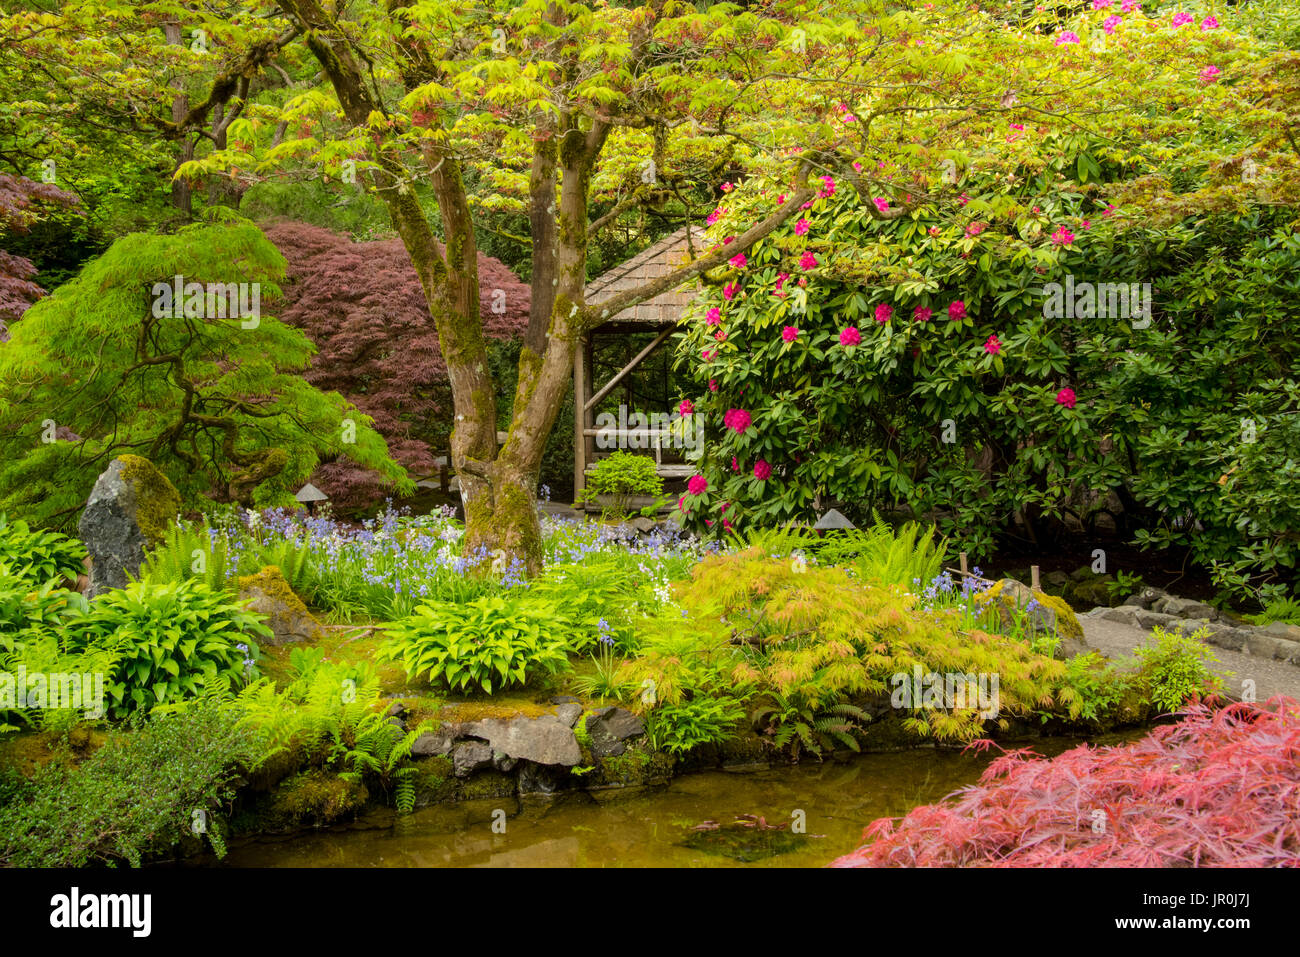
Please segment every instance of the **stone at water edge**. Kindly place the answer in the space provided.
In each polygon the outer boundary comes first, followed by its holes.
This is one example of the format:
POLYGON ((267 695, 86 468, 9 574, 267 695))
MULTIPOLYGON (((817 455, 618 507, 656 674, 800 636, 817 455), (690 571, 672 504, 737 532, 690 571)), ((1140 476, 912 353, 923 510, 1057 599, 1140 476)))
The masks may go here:
POLYGON ((181 508, 180 495, 170 481, 147 459, 134 455, 122 455, 113 460, 97 480, 79 520, 78 532, 87 550, 90 568, 86 596, 91 598, 113 588, 125 588, 131 576, 137 576, 148 549, 161 543, 181 508))
POLYGON ((467 723, 461 727, 460 734, 468 737, 485 739, 493 750, 513 759, 528 761, 536 764, 575 767, 582 759, 581 749, 572 730, 552 714, 535 718, 520 716, 507 720, 490 718, 467 723))
POLYGON ((591 740, 590 749, 595 758, 615 757, 623 754, 627 747, 626 741, 645 734, 644 720, 624 708, 614 707, 595 709, 586 719, 586 729, 591 740))
POLYGON ((293 591, 277 566, 266 566, 257 573, 239 578, 239 598, 249 601, 248 610, 263 616, 274 634, 262 640, 260 644, 275 646, 305 641, 316 641, 322 637, 322 625, 309 611, 301 598, 293 591))

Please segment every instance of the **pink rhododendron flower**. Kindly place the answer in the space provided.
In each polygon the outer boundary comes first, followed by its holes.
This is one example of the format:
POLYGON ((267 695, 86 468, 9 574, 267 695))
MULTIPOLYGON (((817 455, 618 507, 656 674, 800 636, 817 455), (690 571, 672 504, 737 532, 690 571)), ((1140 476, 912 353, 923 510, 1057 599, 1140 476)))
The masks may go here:
MULTIPOLYGON (((733 472, 739 472, 740 469, 737 457, 733 455, 731 466, 733 472)), ((725 503, 722 509, 725 513, 726 507, 725 503)))
POLYGON ((711 226, 715 224, 721 217, 725 213, 725 209, 718 207, 706 217, 706 223, 711 226))
POLYGON ((724 286, 723 293, 724 300, 731 301, 739 290, 739 285, 735 283, 729 283, 724 286))
POLYGON ((951 320, 962 320, 966 315, 966 307, 964 301, 958 300, 951 303, 948 308, 948 314, 951 320))
POLYGON ((774 288, 774 292, 779 293, 785 283, 790 277, 788 273, 780 272, 778 275, 776 284, 774 288))
POLYGON ((928 234, 931 236, 937 236, 940 234, 940 230, 938 226, 931 226, 928 230, 928 234))
POLYGON ((711 326, 716 325, 720 322, 721 315, 719 307, 711 307, 706 314, 706 324, 711 326))
POLYGON ((1075 408, 1076 402, 1076 395, 1074 391, 1068 387, 1060 390, 1056 397, 1056 403, 1071 409, 1075 408))
POLYGON ((1121 12, 1128 13, 1135 11, 1141 11, 1141 5, 1140 0, 1122 0, 1121 7, 1121 12))
POLYGON ((733 184, 729 182, 724 182, 719 188, 724 192, 729 192, 735 188, 733 184))
POLYGON ((1112 4, 1112 0, 1093 0, 1092 7, 1095 10, 1099 10, 1109 8, 1112 4))
POLYGON ((684 416, 692 414, 694 411, 693 403, 688 399, 684 399, 679 405, 679 413, 684 416))
POLYGON ((1085 230, 1089 230, 1091 225, 1090 221, 1085 219, 1081 221, 1081 227, 1085 230))
POLYGON ((733 235, 724 238, 722 242, 724 246, 734 241, 736 237, 733 235))
POLYGON ((852 164, 853 169, 859 172, 862 170, 862 166, 861 162, 855 161, 852 164))
POLYGON ((707 479, 703 476, 698 474, 691 477, 688 481, 688 492, 693 495, 697 496, 702 494, 707 490, 708 486, 707 479))
POLYGON ((1199 76, 1202 82, 1206 84, 1216 82, 1221 72, 1217 67, 1211 65, 1202 70, 1199 76))
POLYGON ((733 267, 740 268, 744 268, 747 264, 747 258, 744 253, 740 253, 730 259, 729 262, 733 267))
POLYGON ((725 340, 727 337, 726 331, 722 329, 718 329, 714 334, 715 340, 720 342, 725 340))
POLYGON ((799 332, 798 328, 786 325, 782 331, 782 339, 788 343, 793 342, 798 338, 799 332))
POLYGON ((686 511, 685 500, 685 495, 679 497, 678 505, 678 509, 682 511, 686 511))
POLYGON ((810 228, 810 222, 805 218, 801 217, 794 227, 795 235, 802 236, 806 235, 810 228))
POLYGON ((808 282, 806 275, 798 278, 797 284, 801 287, 806 287, 808 282))
POLYGON ((1072 31, 1065 31, 1055 37, 1054 42, 1057 45, 1079 44, 1080 40, 1077 34, 1072 31))
POLYGON ((701 356, 704 361, 711 361, 716 354, 716 352, 711 350, 707 349, 702 350, 701 356))
POLYGON ((801 210, 806 210, 811 208, 813 204, 811 200, 801 205, 801 210))
POLYGON ((749 412, 741 409, 731 409, 726 412, 723 419, 725 427, 729 428, 738 433, 744 433, 749 427, 752 420, 749 412))
POLYGON ((802 255, 800 261, 800 267, 804 270, 810 270, 818 265, 818 261, 814 254, 810 251, 805 251, 802 255))
POLYGON ((860 344, 861 340, 861 334, 857 327, 851 326, 842 330, 839 337, 840 344, 845 347, 860 344))
POLYGON ((1054 244, 1061 245, 1067 245, 1073 242, 1075 238, 1074 234, 1068 230, 1065 226, 1060 226, 1052 234, 1051 239, 1054 244))
POLYGON ((753 467, 753 474, 755 478, 761 481, 770 477, 772 469, 770 464, 763 459, 759 459, 753 467))
POLYGON ((723 519, 722 523, 724 530, 729 532, 732 528, 732 524, 728 519, 723 519))
POLYGON ((1116 15, 1112 15, 1105 20, 1102 25, 1104 30, 1107 34, 1113 34, 1116 27, 1122 23, 1122 17, 1116 15))
POLYGON ((983 231, 985 227, 985 225, 977 221, 968 225, 965 235, 969 238, 977 235, 983 231))
POLYGON ((1193 17, 1189 14, 1185 12, 1178 12, 1172 19, 1172 27, 1178 27, 1193 22, 1193 17))
POLYGON ((819 198, 829 198, 835 194, 835 182, 833 177, 829 175, 822 176, 823 187, 817 194, 819 198))
POLYGON ((984 350, 990 354, 998 354, 1001 348, 1001 344, 995 333, 991 334, 984 345, 984 350))
POLYGON ((718 388, 718 384, 716 379, 710 379, 708 383, 708 388, 710 392, 716 392, 718 388))
POLYGON ((917 306, 914 310, 914 320, 923 323, 928 321, 933 314, 930 308, 922 306, 917 306))
POLYGON ((1217 29, 1220 25, 1216 18, 1212 16, 1206 16, 1201 22, 1200 27, 1202 31, 1217 29))
POLYGON ((958 200, 959 204, 963 206, 967 205, 970 201, 970 197, 965 193, 959 195, 958 200))
POLYGON ((882 324, 890 320, 893 314, 893 309, 890 305, 882 303, 877 306, 874 313, 875 321, 882 324))
POLYGON ((1103 215, 1108 216, 1112 216, 1114 213, 1116 207, 1111 204, 1107 203, 1105 208, 1103 211, 1103 215))
POLYGON ((873 201, 880 213, 887 213, 889 209, 889 204, 887 199, 882 197, 877 197, 873 199, 873 201))

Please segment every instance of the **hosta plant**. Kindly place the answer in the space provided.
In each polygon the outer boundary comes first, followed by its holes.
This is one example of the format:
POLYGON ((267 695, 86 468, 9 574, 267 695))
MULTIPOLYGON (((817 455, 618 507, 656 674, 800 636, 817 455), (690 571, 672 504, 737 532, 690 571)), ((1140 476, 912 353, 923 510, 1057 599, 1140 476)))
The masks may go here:
POLYGON ((102 594, 93 601, 87 614, 67 625, 70 650, 99 649, 115 651, 118 660, 106 683, 107 711, 116 717, 218 688, 240 686, 253 674, 258 653, 257 640, 272 635, 262 618, 197 581, 187 580, 158 586, 140 582, 102 594))
POLYGON ((431 603, 419 606, 414 614, 388 627, 389 639, 379 652, 382 659, 400 661, 410 678, 424 675, 431 684, 445 686, 454 691, 480 690, 486 694, 514 685, 523 685, 540 672, 553 673, 570 667, 567 656, 573 625, 557 606, 520 594, 509 593, 478 598, 466 603, 431 603))
POLYGON ((12 574, 34 585, 41 585, 48 581, 61 582, 65 579, 75 581, 84 571, 85 549, 81 542, 60 533, 46 530, 34 530, 24 521, 8 519, 0 513, 0 562, 8 565, 12 574))

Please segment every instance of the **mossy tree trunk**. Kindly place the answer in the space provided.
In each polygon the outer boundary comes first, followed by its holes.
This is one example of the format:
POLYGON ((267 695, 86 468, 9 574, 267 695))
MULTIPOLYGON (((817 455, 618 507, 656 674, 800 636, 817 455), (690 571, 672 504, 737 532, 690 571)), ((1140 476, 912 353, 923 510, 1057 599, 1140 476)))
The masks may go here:
MULTIPOLYGON (((720 265, 773 230, 815 194, 807 185, 808 166, 784 204, 733 241, 654 281, 590 307, 585 298, 588 242, 599 225, 588 220, 589 182, 614 123, 654 126, 645 116, 617 117, 566 106, 537 119, 533 131, 534 152, 530 176, 530 216, 533 263, 529 327, 519 360, 518 379, 507 438, 497 449, 495 388, 489 370, 481 317, 474 230, 460 162, 440 129, 424 141, 422 170, 436 194, 446 242, 442 249, 409 184, 413 174, 402 165, 408 146, 374 120, 387 114, 366 65, 359 61, 335 19, 315 0, 286 0, 281 4, 323 68, 351 125, 365 128, 374 141, 371 186, 385 204, 420 278, 450 377, 455 416, 450 460, 459 477, 467 527, 466 546, 504 560, 520 560, 530 575, 541 569, 542 547, 535 494, 546 441, 568 392, 576 347, 584 333, 631 306, 651 298, 720 265)), ((422 41, 400 39, 398 65, 407 92, 432 82, 455 86, 436 50, 422 41)), ((582 68, 567 36, 560 32, 548 53, 569 72, 560 82, 579 83, 582 68)), ((652 4, 651 16, 634 35, 629 61, 634 72, 647 51, 653 19, 662 14, 662 4, 652 4)), ((419 36, 395 0, 387 7, 399 37, 419 36)), ((564 12, 554 9, 554 25, 563 27, 564 12)))

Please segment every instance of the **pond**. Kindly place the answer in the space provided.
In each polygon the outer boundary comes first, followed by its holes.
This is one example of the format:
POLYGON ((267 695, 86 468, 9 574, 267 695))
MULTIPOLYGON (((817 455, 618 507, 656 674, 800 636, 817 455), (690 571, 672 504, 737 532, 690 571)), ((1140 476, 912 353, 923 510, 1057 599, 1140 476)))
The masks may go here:
MULTIPOLYGON (((232 847, 225 860, 199 859, 191 864, 242 867, 818 867, 858 846, 863 828, 877 817, 902 815, 916 805, 933 802, 976 780, 997 751, 981 754, 925 749, 898 753, 862 755, 841 763, 814 761, 786 768, 700 772, 682 775, 663 787, 568 794, 555 799, 493 799, 424 808, 400 819, 390 811, 376 811, 352 824, 279 839, 261 839, 232 847)), ((1078 739, 1041 739, 1032 743, 1038 752, 1051 756, 1081 743, 1078 739)), ((1132 732, 1095 739, 1098 744, 1118 743, 1140 734, 1132 732)))

